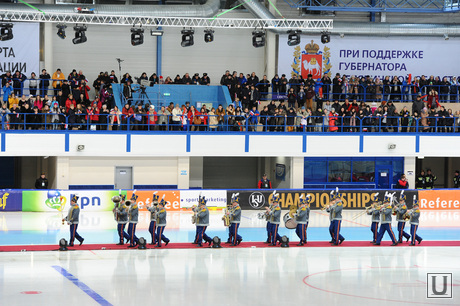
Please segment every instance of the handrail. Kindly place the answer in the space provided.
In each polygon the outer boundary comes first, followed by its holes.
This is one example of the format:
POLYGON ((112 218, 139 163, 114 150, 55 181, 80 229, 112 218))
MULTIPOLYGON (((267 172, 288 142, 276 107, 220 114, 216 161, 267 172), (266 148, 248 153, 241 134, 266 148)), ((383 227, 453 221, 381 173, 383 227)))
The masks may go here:
POLYGON ((446 117, 432 116, 424 118, 410 116, 406 117, 396 116, 370 115, 364 117, 331 115, 327 116, 273 116, 255 115, 251 116, 229 115, 222 116, 205 114, 194 116, 181 116, 154 114, 91 114, 79 113, 67 115, 60 113, 16 113, 0 114, 1 128, 5 130, 80 130, 92 131, 105 130, 168 131, 237 132, 241 131, 262 132, 304 132, 308 133, 312 132, 327 133, 331 132, 345 133, 368 132, 378 133, 393 132, 422 132, 455 133, 460 131, 459 125, 460 117, 446 117))

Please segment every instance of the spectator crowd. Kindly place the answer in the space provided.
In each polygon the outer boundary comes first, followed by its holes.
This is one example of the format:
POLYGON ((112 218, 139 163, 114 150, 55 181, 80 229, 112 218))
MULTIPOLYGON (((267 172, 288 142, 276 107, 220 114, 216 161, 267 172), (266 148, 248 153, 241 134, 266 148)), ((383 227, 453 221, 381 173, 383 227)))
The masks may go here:
POLYGON ((134 85, 151 86, 158 84, 211 85, 208 74, 178 75, 174 78, 158 76, 154 73, 149 76, 145 72, 134 78, 127 72, 119 81, 114 71, 101 73, 90 87, 83 72, 74 70, 67 76, 58 68, 51 76, 44 68, 38 77, 33 73, 28 77, 18 71, 13 74, 7 72, 1 75, 3 103, 1 109, 2 129, 106 129, 220 131, 230 131, 347 132, 419 132, 457 132, 460 114, 440 104, 458 101, 458 78, 414 77, 410 75, 403 79, 387 76, 382 81, 378 78, 335 75, 332 79, 327 75, 315 81, 310 74, 305 79, 293 74, 289 80, 283 75, 275 75, 270 81, 265 74, 261 79, 254 72, 248 74, 226 71, 220 80, 220 84, 228 87, 233 103, 225 106, 191 105, 187 103, 180 105, 173 102, 166 106, 156 105, 133 100, 134 85), (112 83, 122 83, 124 107, 120 110, 115 104, 112 83), (412 103, 411 107, 399 107, 396 102, 412 103), (31 94, 25 95, 26 89, 31 94))

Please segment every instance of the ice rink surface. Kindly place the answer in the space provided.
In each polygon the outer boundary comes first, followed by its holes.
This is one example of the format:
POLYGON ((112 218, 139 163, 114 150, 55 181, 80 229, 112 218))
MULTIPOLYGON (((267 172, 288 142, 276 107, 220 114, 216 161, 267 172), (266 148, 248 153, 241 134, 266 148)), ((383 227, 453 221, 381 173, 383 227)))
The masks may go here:
MULTIPOLYGON (((78 247, 71 251, 25 252, 0 252, 0 305, 232 305, 365 305, 460 305, 460 247, 427 247, 423 245, 388 247, 347 247, 347 241, 367 241, 371 239, 370 219, 367 215, 353 220, 358 211, 345 211, 342 232, 347 240, 339 247, 310 248, 306 246, 286 248, 225 248, 220 249, 196 248, 192 244, 190 249, 106 250, 78 251, 78 247), (452 273, 452 281, 448 280, 445 287, 452 290, 453 298, 426 298, 429 290, 427 273, 452 273)), ((68 226, 61 226, 59 215, 51 213, 0 213, 0 245, 56 244, 60 238, 69 238, 68 226)), ((422 212, 419 234, 425 241, 460 240, 460 213, 456 211, 422 212)), ((82 213, 79 231, 87 243, 116 243, 115 222, 111 213, 82 213)), ((195 227, 190 223, 190 212, 174 212, 168 214, 168 225, 164 233, 173 243, 193 241, 195 227)), ((240 233, 245 241, 262 241, 266 239, 265 221, 257 219, 257 211, 244 211, 240 233)), ((329 241, 328 216, 319 211, 312 211, 308 232, 308 241, 329 241)), ((212 237, 216 235, 226 240, 226 230, 221 220, 222 212, 212 212, 208 234, 212 237)), ((148 230, 148 215, 142 212, 137 234, 150 240, 148 230)), ((298 242, 294 232, 283 227, 279 234, 288 236, 293 244, 298 242)), ((443 291, 444 283, 438 280, 435 289, 439 292, 443 291)))

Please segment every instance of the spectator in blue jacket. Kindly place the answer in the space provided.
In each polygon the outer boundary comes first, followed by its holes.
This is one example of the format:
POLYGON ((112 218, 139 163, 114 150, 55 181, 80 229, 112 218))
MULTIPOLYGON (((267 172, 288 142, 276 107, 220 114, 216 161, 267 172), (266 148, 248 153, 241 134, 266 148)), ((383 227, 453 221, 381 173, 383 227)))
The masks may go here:
POLYGON ((10 83, 6 83, 3 87, 2 89, 3 91, 3 101, 7 104, 7 108, 9 108, 8 101, 8 99, 10 95, 13 91, 13 89, 10 85, 10 83))
POLYGON ((257 129, 258 119, 260 114, 255 105, 254 105, 249 113, 249 123, 248 130, 251 131, 256 131, 257 129))

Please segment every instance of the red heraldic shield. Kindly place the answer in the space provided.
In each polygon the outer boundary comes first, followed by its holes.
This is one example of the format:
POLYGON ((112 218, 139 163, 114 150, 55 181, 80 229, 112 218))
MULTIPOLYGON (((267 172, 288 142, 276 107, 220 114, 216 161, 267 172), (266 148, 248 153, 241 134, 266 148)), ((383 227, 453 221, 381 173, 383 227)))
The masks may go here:
POLYGON ((318 54, 303 54, 302 57, 301 70, 301 74, 304 79, 308 78, 308 74, 311 74, 313 79, 315 80, 322 77, 322 55, 318 54))

